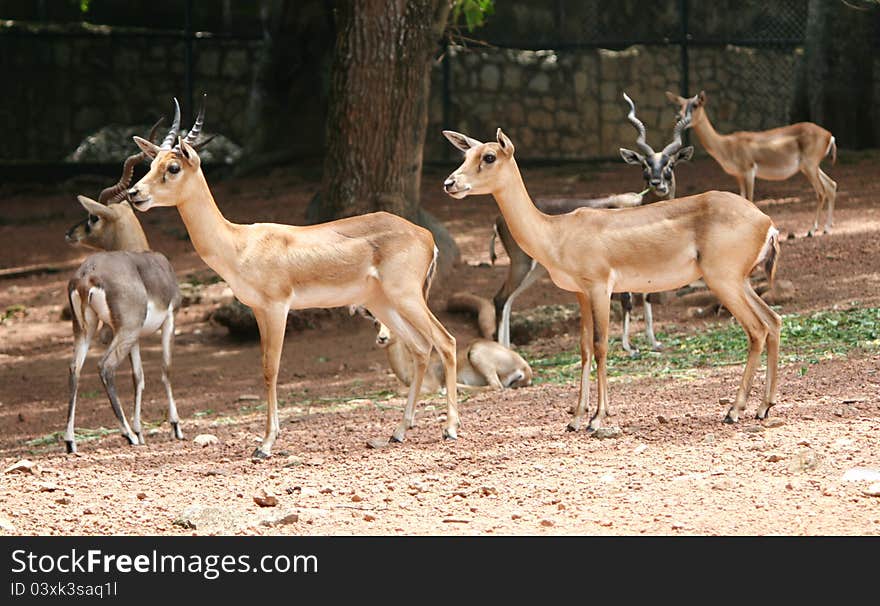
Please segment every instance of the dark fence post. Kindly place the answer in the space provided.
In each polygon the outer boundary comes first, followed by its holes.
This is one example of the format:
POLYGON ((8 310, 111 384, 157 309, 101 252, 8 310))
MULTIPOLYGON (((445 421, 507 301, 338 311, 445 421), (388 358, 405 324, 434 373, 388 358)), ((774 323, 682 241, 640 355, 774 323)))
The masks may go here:
MULTIPOLYGON (((684 97, 689 96, 689 90, 690 86, 689 79, 689 51, 688 44, 690 35, 689 32, 689 0, 679 0, 680 25, 681 25, 680 36, 681 64, 680 94, 684 97)), ((684 145, 690 144, 689 131, 684 131, 684 145)))
POLYGON ((184 42, 185 66, 185 109, 186 123, 190 123, 194 115, 193 100, 193 42, 192 19, 192 0, 186 0, 185 7, 184 42))
MULTIPOLYGON (((448 39, 444 39, 443 47, 442 70, 442 129, 452 129, 454 126, 451 122, 451 84, 450 49, 448 39)), ((450 160, 450 150, 451 146, 443 144, 444 156, 446 160, 450 160)))

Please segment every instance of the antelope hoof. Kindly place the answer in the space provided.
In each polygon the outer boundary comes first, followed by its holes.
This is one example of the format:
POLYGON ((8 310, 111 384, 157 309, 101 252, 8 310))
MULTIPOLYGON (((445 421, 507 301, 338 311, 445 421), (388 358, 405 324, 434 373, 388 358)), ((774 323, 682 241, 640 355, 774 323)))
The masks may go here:
POLYGON ((128 441, 131 446, 135 446, 139 445, 138 438, 134 435, 125 435, 124 438, 128 441))
POLYGON ((664 347, 662 343, 656 341, 652 347, 652 350, 658 352, 663 351, 664 347))
POLYGON ((756 414, 755 418, 759 420, 764 420, 768 418, 771 407, 774 406, 774 403, 768 403, 765 407, 759 408, 756 414))
POLYGON ((171 425, 174 438, 178 440, 184 440, 184 435, 182 431, 179 426, 179 422, 172 422, 171 425))
POLYGON ((77 451, 76 445, 74 441, 65 441, 67 454, 75 454, 77 451))
POLYGON ((405 432, 402 430, 396 430, 392 435, 389 442, 403 443, 405 439, 405 432))
POLYGON ((631 349, 625 349, 625 350, 630 358, 638 358, 640 354, 640 353, 638 349, 629 348, 631 349))
POLYGON ((731 408, 726 415, 723 420, 723 424, 734 424, 738 422, 738 415, 735 413, 733 408, 731 408))
POLYGON ((257 447, 253 452, 251 458, 257 460, 262 460, 267 459, 272 455, 263 451, 261 447, 257 447))
POLYGON ((443 439, 453 440, 457 440, 457 430, 453 428, 449 427, 443 429, 443 439))
POLYGON ((580 419, 573 419, 566 425, 566 432, 577 432, 580 428, 581 423, 580 419))
POLYGON ((805 237, 810 238, 812 238, 814 234, 812 229, 809 231, 808 231, 805 237))
POLYGON ((136 432, 136 436, 138 445, 145 445, 145 440, 142 433, 140 432, 136 432))

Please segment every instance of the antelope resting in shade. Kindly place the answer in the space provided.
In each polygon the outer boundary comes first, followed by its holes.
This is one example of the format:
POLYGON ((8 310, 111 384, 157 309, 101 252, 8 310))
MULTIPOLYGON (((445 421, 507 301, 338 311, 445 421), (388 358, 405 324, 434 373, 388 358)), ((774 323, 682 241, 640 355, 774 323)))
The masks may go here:
MULTIPOLYGON (((82 263, 68 283, 68 298, 71 309, 74 338, 74 356, 70 366, 70 397, 67 424, 64 438, 68 453, 76 452, 74 425, 79 377, 92 340, 102 323, 113 330, 113 338, 99 363, 100 376, 123 435, 132 445, 145 443, 140 419, 144 379, 138 339, 162 329, 162 379, 169 403, 168 417, 175 438, 183 439, 169 378, 175 314, 181 299, 175 274, 169 262, 162 254, 150 251, 143 229, 125 198, 135 165, 146 157, 142 152, 126 158, 122 176, 117 184, 102 191, 97 201, 78 195, 78 200, 89 214, 86 220, 71 227, 65 235, 70 244, 107 251, 93 254, 82 263), (131 360, 134 388, 134 408, 133 423, 130 427, 118 398, 115 381, 116 371, 126 356, 131 360)), ((150 134, 151 140, 159 123, 150 134)))
MULTIPOLYGON (((620 204, 628 200, 623 195, 597 200, 569 199, 538 200, 535 205, 541 212, 552 215, 562 215, 580 208, 623 208, 675 197, 676 187, 674 169, 677 162, 690 160, 693 153, 693 146, 682 147, 682 132, 689 126, 689 118, 683 118, 677 122, 673 135, 673 140, 659 152, 655 152, 646 141, 646 130, 644 125, 636 116, 635 107, 630 97, 624 93, 624 97, 630 109, 627 117, 638 133, 636 144, 641 153, 620 147, 620 155, 627 163, 642 165, 646 191, 652 195, 646 202, 640 194, 635 204, 620 204)), ((523 251, 512 235, 503 215, 496 218, 491 248, 491 257, 494 262, 494 246, 495 236, 499 239, 510 260, 507 276, 493 299, 496 312, 497 329, 496 338, 503 346, 510 347, 510 317, 514 300, 535 282, 546 275, 546 270, 530 256, 523 251)), ((629 339, 631 313, 633 306, 633 293, 624 292, 619 295, 623 311, 622 348, 632 356, 639 352, 631 346, 629 339)), ((658 350, 663 348, 654 335, 652 303, 659 302, 657 295, 646 294, 642 298, 644 308, 646 336, 652 349, 658 350)))
MULTIPOLYGON (((447 418, 443 436, 455 439, 459 425, 456 388, 455 341, 427 307, 426 297, 436 263, 437 252, 431 232, 395 215, 379 212, 303 227, 270 223, 238 224, 227 221, 218 209, 201 169, 199 156, 193 145, 202 124, 204 105, 192 130, 175 145, 157 146, 136 136, 135 141, 152 160, 149 172, 129 192, 131 201, 139 212, 162 206, 176 206, 199 256, 227 282, 238 300, 252 308, 261 334, 262 368, 268 399, 265 436, 253 457, 268 458, 280 429, 277 407, 277 382, 288 310, 318 307, 363 306, 401 337, 413 354, 415 369, 404 416, 391 439, 402 441, 408 428, 414 426, 414 408, 432 349, 438 350, 445 368, 447 391, 447 418)), ((173 128, 167 137, 173 142, 178 133, 173 128)))
POLYGON ((724 135, 717 133, 711 123, 705 110, 707 97, 704 91, 690 98, 684 98, 667 91, 666 96, 678 109, 681 117, 690 115, 693 128, 705 149, 719 164, 724 171, 737 179, 741 196, 754 201, 754 178, 769 180, 785 180, 800 172, 804 174, 817 194, 817 204, 814 222, 806 236, 812 236, 818 229, 822 209, 827 202, 828 208, 823 232, 829 233, 833 225, 833 214, 838 184, 819 168, 821 163, 828 154, 832 152, 832 163, 836 162, 836 140, 829 131, 813 123, 803 122, 769 130, 756 132, 740 131, 724 135))
MULTIPOLYGON (((523 387, 531 384, 532 371, 527 361, 517 353, 493 341, 485 339, 475 339, 463 350, 458 352, 456 364, 458 387, 465 389, 500 389, 523 387)), ((404 385, 410 386, 413 379, 413 367, 411 351, 383 323, 377 322, 378 331, 375 344, 386 350, 392 371, 404 385)), ((422 393, 436 393, 444 385, 445 379, 442 362, 438 356, 432 355, 422 386, 422 393)))
POLYGON ((772 282, 779 251, 778 232, 771 219, 743 197, 727 192, 714 191, 634 208, 614 210, 583 208, 564 215, 546 215, 535 207, 525 187, 514 156, 514 144, 499 128, 494 142, 483 143, 457 132, 443 131, 451 143, 466 154, 463 163, 444 181, 444 191, 458 200, 470 195, 492 194, 518 244, 530 256, 546 268, 556 286, 576 294, 581 310, 580 342, 582 366, 579 400, 568 429, 578 430, 589 405, 589 374, 593 355, 597 359, 598 407, 588 426, 592 430, 601 426, 607 414, 608 400, 606 365, 610 296, 614 291, 653 292, 675 289, 701 278, 743 327, 749 338, 748 359, 734 404, 728 409, 725 422, 736 422, 744 410, 762 350, 767 347, 767 378, 763 400, 757 411, 757 418, 765 418, 776 401, 776 385, 781 319, 753 290, 748 276, 757 265, 763 265, 772 282))

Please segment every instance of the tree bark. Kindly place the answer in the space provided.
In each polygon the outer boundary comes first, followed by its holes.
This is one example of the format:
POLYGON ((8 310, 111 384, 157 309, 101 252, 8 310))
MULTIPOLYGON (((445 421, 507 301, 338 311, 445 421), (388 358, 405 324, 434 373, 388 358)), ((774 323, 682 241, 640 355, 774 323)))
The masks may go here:
POLYGON ((337 35, 331 74, 324 169, 320 204, 313 208, 312 217, 318 221, 382 210, 418 221, 423 150, 426 131, 431 62, 448 18, 450 0, 346 0, 338 3, 336 11, 337 35))

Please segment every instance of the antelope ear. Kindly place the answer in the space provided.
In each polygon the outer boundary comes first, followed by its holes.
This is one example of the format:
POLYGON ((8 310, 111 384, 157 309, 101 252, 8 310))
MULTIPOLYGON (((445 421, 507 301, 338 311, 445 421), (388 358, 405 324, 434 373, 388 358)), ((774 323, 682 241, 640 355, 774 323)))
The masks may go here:
POLYGON ((108 207, 82 195, 78 195, 77 199, 86 211, 90 214, 96 215, 102 218, 108 219, 113 217, 113 211, 108 208, 108 207))
POLYGON ((704 105, 707 99, 707 96, 705 92, 701 90, 699 94, 697 96, 697 103, 695 103, 695 106, 700 106, 704 105))
POLYGON ((496 135, 497 141, 501 149, 507 156, 512 157, 515 149, 513 144, 509 138, 505 135, 500 127, 498 127, 496 135))
POLYGON ((636 152, 625 148, 619 148, 619 152, 623 160, 628 164, 637 164, 642 165, 645 157, 636 152))
POLYGON ((443 130, 442 133, 456 148, 463 152, 467 152, 471 148, 482 145, 482 143, 461 133, 449 130, 443 130))
POLYGON ((160 150, 159 146, 157 146, 151 142, 138 136, 134 136, 133 139, 140 149, 151 158, 155 158, 160 150))
POLYGON ((675 160, 676 162, 681 161, 688 161, 692 159, 694 151, 694 146, 688 146, 681 149, 676 153, 675 160))
POLYGON ((665 94, 667 98, 672 104, 682 106, 687 100, 669 91, 666 91, 665 94))
POLYGON ((181 137, 178 137, 178 144, 182 157, 187 163, 196 168, 200 165, 200 159, 195 149, 181 137))

